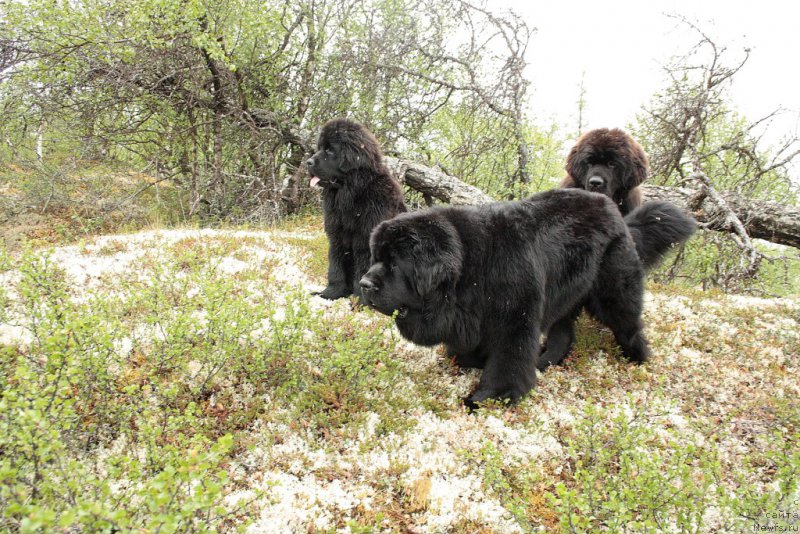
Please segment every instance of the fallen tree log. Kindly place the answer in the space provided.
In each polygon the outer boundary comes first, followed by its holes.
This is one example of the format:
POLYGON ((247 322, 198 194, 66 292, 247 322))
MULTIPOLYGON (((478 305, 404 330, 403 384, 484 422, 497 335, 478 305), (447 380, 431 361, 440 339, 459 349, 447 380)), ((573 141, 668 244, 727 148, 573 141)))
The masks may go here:
MULTIPOLYGON (((729 192, 719 192, 738 219, 742 222, 750 237, 766 240, 774 243, 800 248, 800 208, 773 202, 748 199, 729 192)), ((441 171, 414 162, 387 157, 385 162, 396 178, 410 188, 448 204, 476 205, 492 201, 491 197, 479 189, 441 171)), ((723 232, 733 232, 727 212, 702 189, 698 189, 645 185, 642 187, 644 200, 666 200, 674 203, 691 213, 705 228, 723 232)))
MULTIPOLYGON (((709 195, 707 190, 649 185, 642 185, 644 200, 666 200, 674 203, 691 213, 705 228, 723 232, 734 232, 731 214, 740 220, 749 236, 779 244, 800 248, 800 207, 765 201, 752 200, 729 192, 718 191, 727 206, 722 206, 709 195)), ((416 162, 386 156, 385 163, 397 179, 411 189, 421 193, 427 198, 433 198, 448 204, 474 205, 492 202, 492 198, 483 191, 441 171, 416 162)), ((265 124, 274 127, 281 126, 280 131, 288 142, 301 148, 308 154, 313 153, 314 144, 309 133, 293 125, 284 125, 280 120, 265 112, 252 114, 259 127, 265 124)))
POLYGON ((426 196, 433 197, 445 203, 456 205, 476 205, 490 202, 494 199, 481 190, 441 171, 418 163, 386 156, 385 162, 392 173, 399 181, 414 190, 426 196))
MULTIPOLYGON (((730 192, 718 191, 730 209, 742 223, 749 236, 779 244, 800 248, 800 208, 773 202, 748 199, 730 192)), ((705 228, 729 233, 734 230, 727 218, 727 212, 708 196, 703 189, 694 189, 648 185, 644 185, 643 190, 645 200, 653 200, 657 199, 670 201, 690 212, 705 228)))

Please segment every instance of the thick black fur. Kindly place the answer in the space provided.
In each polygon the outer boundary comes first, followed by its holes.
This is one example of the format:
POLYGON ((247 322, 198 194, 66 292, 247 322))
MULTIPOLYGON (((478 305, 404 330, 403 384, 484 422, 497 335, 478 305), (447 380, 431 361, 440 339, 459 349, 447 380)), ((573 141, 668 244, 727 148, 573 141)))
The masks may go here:
POLYGON ((406 211, 402 188, 385 167, 380 146, 372 133, 364 126, 348 119, 334 119, 325 124, 318 139, 318 151, 306 163, 312 179, 311 183, 323 187, 324 228, 329 241, 328 286, 318 295, 327 299, 337 299, 352 294, 361 298, 359 281, 368 269, 370 260, 369 243, 370 232, 378 223, 406 211))
MULTIPOLYGON (((395 316, 400 333, 413 342, 427 346, 443 343, 459 365, 484 369, 478 387, 465 401, 470 408, 487 399, 520 400, 536 383, 536 370, 564 360, 574 339, 573 323, 583 307, 613 332, 625 356, 635 362, 644 362, 650 354, 641 319, 645 270, 626 225, 617 207, 608 197, 576 189, 563 189, 544 192, 522 201, 495 203, 477 207, 445 207, 400 215, 377 226, 371 237, 372 266, 360 282, 365 302, 382 313, 395 316), (540 347, 540 336, 548 336, 546 350, 540 347)), ((639 226, 641 239, 649 239, 650 225, 639 226)))
POLYGON ((642 204, 642 195, 639 187, 647 178, 649 171, 648 159, 643 149, 631 136, 619 129, 598 128, 590 131, 581 136, 568 155, 566 165, 567 175, 559 186, 563 188, 578 188, 607 195, 615 202, 624 216, 642 204))
POLYGON ((650 201, 627 215, 624 219, 636 246, 637 253, 647 271, 658 264, 665 254, 674 246, 685 242, 697 229, 696 221, 672 203, 665 201, 650 201))

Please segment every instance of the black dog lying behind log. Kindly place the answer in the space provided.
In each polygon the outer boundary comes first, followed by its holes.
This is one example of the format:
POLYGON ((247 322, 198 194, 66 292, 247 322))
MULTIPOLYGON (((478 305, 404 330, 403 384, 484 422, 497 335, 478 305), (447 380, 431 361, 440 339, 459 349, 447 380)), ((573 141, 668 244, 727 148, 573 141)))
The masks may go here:
POLYGON ((360 282, 365 303, 382 313, 395 316, 400 333, 413 342, 428 346, 443 343, 460 366, 484 368, 477 390, 464 402, 470 407, 488 399, 507 399, 514 403, 536 385, 536 369, 564 360, 574 338, 573 323, 583 307, 612 331, 626 358, 643 363, 650 355, 641 320, 645 266, 653 263, 675 243, 685 241, 694 230, 694 222, 685 215, 671 223, 671 232, 654 231, 652 214, 666 203, 649 203, 632 214, 645 256, 640 260, 636 246, 617 207, 608 197, 576 189, 546 191, 523 201, 494 203, 476 207, 448 207, 403 214, 377 225, 370 238, 372 265, 360 282), (548 333, 546 348, 541 351, 540 336, 548 333))
POLYGON ((646 180, 649 170, 648 159, 643 149, 630 135, 619 129, 598 128, 590 131, 582 135, 568 154, 566 165, 567 175, 559 186, 563 188, 578 188, 607 195, 615 202, 624 216, 642 204, 641 192, 639 186, 646 180))

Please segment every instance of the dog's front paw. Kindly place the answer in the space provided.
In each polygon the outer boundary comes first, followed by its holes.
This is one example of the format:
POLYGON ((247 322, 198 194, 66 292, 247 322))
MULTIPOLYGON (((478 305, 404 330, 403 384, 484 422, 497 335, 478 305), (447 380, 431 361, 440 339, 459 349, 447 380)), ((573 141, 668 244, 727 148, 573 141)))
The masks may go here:
POLYGON ((316 295, 328 300, 334 300, 345 297, 349 296, 350 292, 346 286, 328 286, 323 290, 319 292, 312 292, 312 295, 316 295))
POLYGON ((510 390, 497 390, 486 388, 480 388, 471 395, 463 399, 464 404, 469 412, 473 412, 479 409, 483 403, 492 402, 509 405, 516 403, 522 395, 518 393, 515 393, 510 390))

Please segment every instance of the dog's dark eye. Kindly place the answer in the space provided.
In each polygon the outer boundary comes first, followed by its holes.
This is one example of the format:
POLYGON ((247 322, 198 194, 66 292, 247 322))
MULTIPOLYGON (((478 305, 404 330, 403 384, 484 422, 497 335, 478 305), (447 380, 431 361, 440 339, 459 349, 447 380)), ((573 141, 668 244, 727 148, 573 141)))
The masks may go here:
POLYGON ((326 155, 330 157, 334 157, 335 156, 335 152, 331 149, 326 149, 325 152, 326 155))

